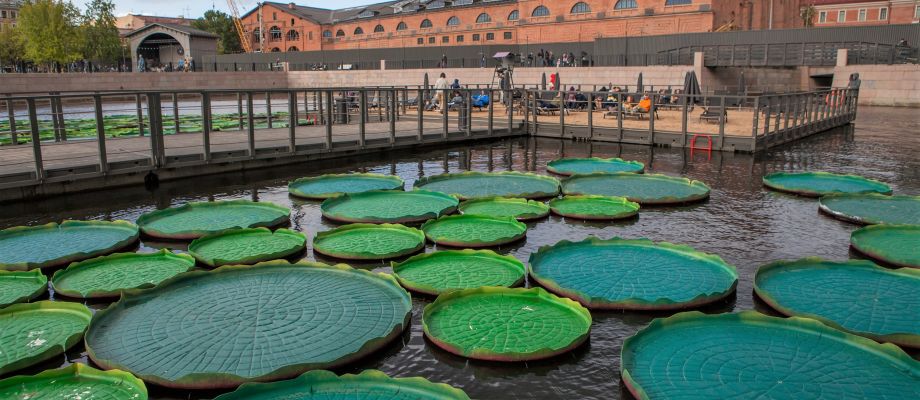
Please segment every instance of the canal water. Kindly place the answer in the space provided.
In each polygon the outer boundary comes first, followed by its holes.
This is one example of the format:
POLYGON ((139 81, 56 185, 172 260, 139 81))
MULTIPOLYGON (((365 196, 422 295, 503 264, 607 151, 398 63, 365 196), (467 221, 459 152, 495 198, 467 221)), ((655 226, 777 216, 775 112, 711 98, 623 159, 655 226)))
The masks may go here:
MULTIPOLYGON (((122 219, 133 221, 142 213, 191 201, 245 199, 275 202, 292 208, 292 228, 312 235, 336 226, 321 218, 319 203, 296 200, 287 195, 286 183, 295 178, 326 173, 359 172, 395 173, 407 181, 407 188, 420 177, 465 170, 545 172, 546 162, 563 157, 617 157, 645 162, 649 172, 688 177, 708 183, 712 188, 711 200, 694 206, 643 209, 638 219, 620 223, 587 223, 554 217, 529 224, 528 240, 499 250, 526 262, 532 252, 563 239, 580 240, 589 236, 639 238, 686 244, 721 257, 738 268, 740 279, 736 296, 702 311, 715 313, 754 309, 770 314, 770 310, 752 296, 752 278, 758 266, 774 261, 814 256, 840 261, 857 256, 848 250, 849 234, 858 227, 820 214, 815 200, 764 190, 760 178, 769 172, 812 170, 857 174, 889 183, 897 194, 920 195, 920 121, 915 110, 862 107, 854 127, 828 132, 758 155, 694 152, 676 149, 524 138, 405 153, 380 155, 168 182, 153 190, 129 188, 66 196, 42 201, 0 206, 0 229, 20 225, 40 224, 65 219, 122 219)), ((589 342, 572 352, 541 362, 509 364, 472 361, 441 351, 422 337, 421 311, 432 300, 415 297, 412 324, 400 340, 376 354, 335 372, 352 373, 376 368, 394 377, 418 376, 462 388, 474 399, 609 399, 630 398, 619 382, 619 354, 623 341, 656 318, 670 314, 640 312, 596 312, 589 342)), ((81 344, 66 355, 23 372, 32 373, 78 361, 87 362, 81 344)), ((153 399, 193 399, 213 397, 216 393, 173 391, 153 387, 151 393, 153 399)), ((364 264, 355 267, 390 272, 384 264, 364 264)), ((151 251, 161 245, 144 242, 140 251, 151 251)), ((91 303, 91 309, 105 308, 107 303, 91 303)), ((317 260, 311 251, 304 258, 317 260)))

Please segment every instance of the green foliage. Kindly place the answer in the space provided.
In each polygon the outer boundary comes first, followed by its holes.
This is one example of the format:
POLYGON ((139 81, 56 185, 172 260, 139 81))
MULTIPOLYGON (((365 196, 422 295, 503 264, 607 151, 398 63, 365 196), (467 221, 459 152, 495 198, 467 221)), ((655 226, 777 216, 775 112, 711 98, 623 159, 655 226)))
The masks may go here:
POLYGON ((85 46, 83 50, 85 58, 92 60, 106 62, 117 62, 123 53, 122 44, 120 40, 114 13, 115 7, 112 0, 92 0, 87 4, 87 8, 83 16, 83 23, 81 28, 85 39, 85 46))
POLYGON ((84 38, 79 27, 82 18, 78 10, 72 3, 59 0, 26 0, 20 10, 19 24, 17 29, 20 33, 23 44, 25 58, 36 63, 65 63, 81 59, 84 46, 84 38))
POLYGON ((193 27, 199 29, 215 34, 219 36, 218 46, 218 50, 220 54, 238 53, 242 52, 242 47, 233 21, 231 16, 223 12, 215 10, 210 10, 205 12, 204 16, 191 23, 193 27))
POLYGON ((800 18, 801 18, 805 27, 810 27, 814 26, 814 18, 817 13, 816 8, 812 5, 810 5, 801 9, 800 18))
POLYGON ((7 64, 12 64, 24 57, 24 49, 19 30, 10 24, 0 24, 0 66, 7 64))

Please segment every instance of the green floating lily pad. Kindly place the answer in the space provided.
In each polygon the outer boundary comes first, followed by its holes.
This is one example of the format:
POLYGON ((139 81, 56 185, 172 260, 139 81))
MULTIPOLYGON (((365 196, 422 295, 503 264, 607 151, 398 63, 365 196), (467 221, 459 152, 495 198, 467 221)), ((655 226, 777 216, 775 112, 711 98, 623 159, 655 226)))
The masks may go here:
POLYGON ((547 164, 547 171, 556 174, 566 176, 577 174, 608 173, 617 173, 621 172, 632 173, 643 173, 645 169, 645 164, 637 161, 627 161, 620 158, 601 158, 593 157, 591 158, 565 158, 552 161, 547 164))
POLYGON ((886 263, 902 267, 920 268, 920 225, 872 225, 856 230, 851 234, 850 243, 853 248, 863 254, 886 263))
POLYGON ((825 196, 819 199, 819 207, 824 212, 842 220, 866 225, 883 224, 920 225, 920 196, 891 196, 879 194, 837 194, 825 196))
POLYGON ((53 223, 30 227, 15 227, 0 231, 0 270, 27 270, 54 267, 110 253, 136 243, 139 237, 138 227, 126 221, 65 221, 61 224, 53 223))
POLYGON ((602 173, 598 174, 576 175, 564 181, 563 192, 567 195, 591 195, 624 197, 631 201, 646 205, 659 205, 680 204, 706 200, 710 194, 710 188, 704 183, 683 178, 654 174, 615 173, 611 174, 602 173))
POLYGON ((88 260, 72 264, 65 269, 57 271, 53 276, 51 282, 56 294, 76 298, 95 298, 118 297, 123 290, 150 288, 165 280, 195 268, 195 258, 185 254, 175 254, 165 249, 155 253, 120 253, 88 260))
POLYGON ((201 263, 211 267, 217 267, 225 265, 245 265, 285 258, 303 251, 306 246, 306 237, 301 233, 286 229, 279 229, 273 232, 267 228, 251 228, 247 229, 233 229, 202 237, 191 242, 188 249, 190 254, 201 263))
POLYGON ((560 185, 558 180, 552 177, 530 173, 510 172, 491 173, 477 172, 464 172, 455 174, 446 174, 421 178, 415 184, 416 188, 447 193, 464 200, 497 197, 520 198, 532 199, 558 196, 560 185))
POLYGON ((45 371, 33 376, 17 376, 0 381, 0 398, 7 399, 29 400, 52 399, 68 400, 91 399, 120 400, 148 400, 148 393, 143 381, 126 372, 116 370, 108 371, 101 371, 80 363, 75 363, 63 368, 45 371))
POLYGON ((0 371, 1 375, 31 366, 59 355, 80 341, 92 317, 91 311, 84 305, 74 303, 42 301, 28 304, 16 304, 0 310, 0 371))
POLYGON ((432 253, 417 255, 401 263, 392 263, 393 271, 400 284, 413 291, 431 295, 437 295, 450 290, 477 288, 487 286, 508 287, 517 286, 523 283, 526 271, 523 263, 511 256, 503 256, 488 250, 467 250, 440 251, 432 253))
POLYGON ((370 224, 351 224, 329 231, 318 233, 313 244, 315 252, 331 257, 348 260, 382 260, 396 258, 415 253, 424 248, 425 244, 425 236, 423 232, 417 229, 395 224, 374 225, 370 224))
POLYGON ((751 311, 734 314, 707 315, 697 312, 680 313, 665 319, 656 319, 647 327, 625 341, 621 351, 621 373, 626 386, 637 399, 774 399, 778 400, 861 399, 905 399, 920 398, 920 364, 894 345, 882 344, 831 328, 815 320, 804 318, 775 318, 751 311))
POLYGON ((874 339, 912 347, 920 347, 920 320, 918 316, 920 305, 920 271, 911 269, 890 270, 867 261, 851 261, 844 263, 826 261, 819 258, 808 258, 796 261, 783 261, 761 267, 757 272, 754 283, 754 292, 770 306, 786 315, 814 318, 832 327, 874 339))
POLYGON ((474 215, 456 215, 429 221, 422 225, 422 229, 428 239, 437 244, 455 247, 477 248, 498 246, 522 239, 526 236, 527 226, 513 218, 497 218, 474 215))
POLYGON ((435 384, 423 378, 391 378, 377 370, 366 370, 357 375, 348 374, 337 377, 332 371, 309 371, 296 379, 272 383, 246 383, 233 392, 219 396, 214 400, 262 400, 295 399, 301 400, 314 399, 363 399, 386 400, 468 400, 469 398, 463 391, 444 384, 435 384))
POLYGON ((353 174, 332 174, 298 179, 289 183, 289 193, 295 196, 308 199, 321 200, 348 194, 379 190, 403 190, 404 182, 400 177, 377 174, 361 173, 353 174))
POLYGON ((450 352, 464 357, 494 361, 524 361, 548 358, 576 348, 588 338, 592 321, 590 312, 576 302, 555 296, 540 288, 524 289, 486 287, 448 292, 441 295, 432 303, 425 307, 422 318, 424 334, 436 345, 450 352))
POLYGON ((640 208, 639 204, 628 200, 622 197, 592 196, 567 196, 552 200, 549 205, 553 213, 565 217, 587 220, 613 220, 633 217, 637 215, 640 208))
POLYGON ((27 302, 43 294, 47 289, 48 278, 39 270, 25 271, 6 271, 0 270, 0 308, 13 304, 23 302, 27 302))
POLYGON ((634 240, 615 238, 608 240, 590 238, 580 242, 562 241, 552 246, 542 247, 530 257, 530 275, 534 280, 554 293, 573 299, 591 309, 669 310, 700 306, 725 298, 735 291, 738 279, 737 270, 717 256, 700 252, 688 246, 665 243, 655 243, 647 239, 634 240))
POLYGON ((455 211, 459 203, 456 198, 442 193, 417 190, 408 192, 388 191, 375 191, 346 195, 326 200, 321 207, 323 216, 334 221, 358 223, 415 223, 437 218, 455 211))
POLYGON ((198 271, 186 273, 149 290, 126 292, 119 302, 96 314, 86 335, 87 354, 95 363, 107 369, 115 368, 131 372, 145 381, 168 387, 193 389, 234 388, 245 382, 286 379, 310 370, 343 365, 375 351, 399 336, 410 320, 412 306, 410 296, 391 276, 353 269, 345 265, 331 266, 320 264, 290 264, 284 261, 274 261, 253 266, 226 266, 210 272, 198 271))
POLYGON ((763 184, 769 188, 780 191, 811 197, 818 197, 832 194, 845 193, 870 193, 891 194, 892 190, 888 185, 878 181, 854 175, 842 175, 823 172, 809 172, 795 173, 777 172, 763 176, 763 184))
POLYGON ((143 233, 149 236, 164 239, 189 240, 230 229, 243 228, 267 227, 272 228, 288 222, 290 217, 290 209, 272 203, 241 200, 205 202, 188 203, 182 206, 149 212, 138 218, 137 222, 143 233))
POLYGON ((470 200, 465 202, 460 205, 459 210, 464 214, 503 218, 511 217, 521 221, 530 221, 546 217, 550 212, 550 208, 545 203, 533 200, 510 198, 483 198, 485 199, 470 200))

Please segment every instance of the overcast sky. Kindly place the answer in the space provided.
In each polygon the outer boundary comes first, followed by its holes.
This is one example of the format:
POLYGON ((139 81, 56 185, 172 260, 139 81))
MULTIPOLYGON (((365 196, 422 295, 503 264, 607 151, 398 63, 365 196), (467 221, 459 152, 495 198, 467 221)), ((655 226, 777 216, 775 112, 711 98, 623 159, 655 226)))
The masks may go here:
MULTIPOLYGON (((226 0, 114 0, 116 7, 116 15, 123 15, 128 13, 175 17, 181 15, 186 17, 197 18, 213 7, 227 13, 229 9, 226 0)), ((379 0, 337 0, 333 1, 299 0, 295 4, 329 8, 343 8, 365 4, 372 4, 379 0)), ((240 12, 244 13, 257 5, 258 0, 237 0, 240 7, 240 12)), ((90 0, 71 0, 76 4, 82 6, 90 0)), ((278 0, 279 3, 290 2, 285 0, 278 0)))

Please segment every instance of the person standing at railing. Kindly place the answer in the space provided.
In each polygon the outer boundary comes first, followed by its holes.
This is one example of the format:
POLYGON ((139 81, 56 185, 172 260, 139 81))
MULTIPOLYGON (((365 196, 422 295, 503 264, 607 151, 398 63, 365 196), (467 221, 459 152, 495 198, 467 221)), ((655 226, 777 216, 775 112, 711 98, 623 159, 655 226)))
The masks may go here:
POLYGON ((443 112, 445 99, 444 96, 444 92, 450 88, 449 84, 446 77, 446 74, 442 72, 439 77, 434 86, 435 95, 429 104, 427 109, 431 110, 437 107, 443 112))

